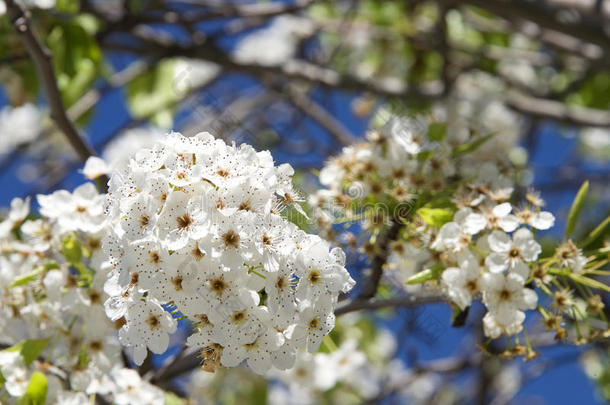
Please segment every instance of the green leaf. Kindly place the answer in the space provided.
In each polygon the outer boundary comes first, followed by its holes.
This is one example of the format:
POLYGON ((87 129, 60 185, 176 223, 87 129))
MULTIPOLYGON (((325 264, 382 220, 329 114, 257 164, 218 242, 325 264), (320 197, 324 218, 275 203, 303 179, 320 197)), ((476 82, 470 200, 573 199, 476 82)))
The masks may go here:
POLYGON ((6 380, 3 375, 1 371, 0 372, 0 387, 2 387, 6 381, 6 380))
POLYGON ((82 248, 79 238, 73 234, 69 234, 64 238, 62 246, 62 251, 67 261, 72 264, 75 265, 80 263, 83 255, 82 248))
POLYGON ((446 134, 446 128, 445 124, 435 122, 435 123, 430 124, 428 131, 428 138, 433 141, 441 141, 445 138, 446 134))
POLYGON ((25 340, 5 350, 15 352, 19 352, 23 358, 26 365, 30 365, 34 360, 38 358, 50 342, 49 338, 45 339, 39 339, 25 340))
POLYGON ((9 286, 11 288, 28 284, 33 281, 37 280, 40 275, 44 272, 44 268, 41 266, 28 273, 15 278, 9 286))
POLYGON ((79 9, 79 1, 77 0, 56 0, 55 5, 55 9, 60 12, 67 13, 77 13, 79 9))
POLYGON ((595 241, 603 234, 606 229, 610 224, 610 216, 609 216, 592 231, 587 237, 580 245, 581 247, 585 247, 589 245, 595 241))
POLYGON ((16 277, 13 281, 8 287, 11 288, 28 284, 33 281, 37 280, 40 275, 48 270, 55 269, 59 268, 55 261, 51 261, 46 264, 41 266, 36 267, 34 270, 27 274, 16 277))
POLYGON ((437 264, 429 268, 419 272, 411 277, 407 280, 407 284, 411 285, 420 284, 425 282, 434 280, 438 280, 444 268, 442 264, 437 264))
POLYGON ((421 217, 427 224, 434 227, 439 228, 446 223, 451 221, 453 218, 453 211, 448 208, 434 208, 422 207, 416 211, 417 215, 421 217))
POLYGON ((43 373, 37 371, 33 373, 25 393, 17 402, 18 405, 43 405, 45 404, 48 386, 47 379, 43 373))
POLYGON ((572 204, 568 218, 564 237, 567 237, 572 234, 575 228, 578 218, 583 206, 588 193, 589 183, 588 181, 585 181, 580 188, 572 204))
POLYGON ((455 148, 453 152, 453 156, 456 157, 469 153, 475 150, 494 136, 496 134, 490 134, 474 140, 470 142, 460 145, 455 148))
POLYGON ((568 272, 566 275, 571 279, 576 282, 589 287, 602 290, 610 293, 610 286, 603 283, 594 279, 575 273, 568 272))
POLYGON ((58 21, 52 28, 45 38, 46 45, 51 49, 53 57, 53 65, 56 73, 58 86, 61 92, 64 103, 68 107, 77 101, 91 86, 104 68, 101 51, 94 38, 94 26, 91 22, 96 20, 89 15, 81 15, 74 18, 58 21))
POLYGON ((184 90, 181 89, 180 83, 176 82, 175 75, 176 62, 171 59, 167 59, 160 62, 154 69, 142 74, 136 78, 127 85, 128 102, 129 110, 134 117, 139 119, 144 118, 151 117, 158 125, 166 127, 171 126, 173 119, 173 110, 176 104, 184 95, 184 90))
POLYGON ((175 394, 170 392, 165 392, 164 399, 164 405, 185 405, 186 401, 175 394))

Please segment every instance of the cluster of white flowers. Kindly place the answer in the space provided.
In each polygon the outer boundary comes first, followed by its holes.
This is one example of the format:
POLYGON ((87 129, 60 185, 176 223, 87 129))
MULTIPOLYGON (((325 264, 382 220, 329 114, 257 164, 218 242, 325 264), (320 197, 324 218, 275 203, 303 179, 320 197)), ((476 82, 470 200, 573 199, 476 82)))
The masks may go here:
POLYGON ((403 366, 388 366, 389 359, 395 354, 397 343, 393 334, 386 329, 380 328, 365 337, 362 327, 370 324, 360 316, 344 317, 338 327, 343 338, 341 344, 337 347, 329 340, 332 350, 315 354, 299 351, 294 368, 286 371, 272 370, 267 375, 277 383, 270 385, 269 402, 273 404, 290 403, 309 404, 320 403, 320 397, 333 392, 329 398, 332 403, 341 403, 347 392, 362 399, 372 400, 382 392, 384 384, 396 370, 403 366))
POLYGON ((197 327, 187 344, 201 349, 204 369, 236 366, 245 360, 257 373, 266 373, 272 366, 284 370, 293 366, 298 350, 316 351, 323 337, 334 327, 334 309, 339 293, 348 291, 354 283, 344 267, 344 253, 318 237, 304 233, 280 214, 287 205, 301 211, 291 183, 292 169, 289 165, 275 166, 269 152, 257 152, 249 146, 230 146, 206 133, 190 138, 173 133, 149 149, 143 149, 111 179, 110 195, 99 194, 92 183, 87 183, 70 192, 63 190, 37 197, 42 218, 30 218, 29 200, 14 199, 0 226, 0 298, 3 304, 0 314, 0 344, 9 349, 0 353, 0 372, 5 383, 0 393, 1 403, 13 403, 26 394, 36 374, 45 376, 47 403, 88 403, 92 393, 118 404, 150 404, 163 402, 163 391, 140 379, 138 374, 122 365, 121 343, 131 349, 135 363, 141 364, 148 349, 159 354, 167 349, 170 335, 177 329, 178 310, 197 327), (27 358, 32 346, 37 350, 34 358, 27 358))
MULTIPOLYGON (((408 119, 391 116, 380 130, 368 133, 369 142, 346 147, 340 156, 331 160, 320 172, 320 182, 329 189, 321 190, 309 199, 315 208, 318 222, 330 237, 335 234, 334 219, 338 216, 344 221, 352 217, 374 236, 388 228, 392 221, 401 224, 402 231, 391 245, 386 267, 386 278, 403 286, 415 274, 425 269, 443 269, 440 284, 452 302, 461 309, 468 307, 474 297, 481 297, 488 310, 484 320, 485 334, 492 338, 520 333, 525 315, 524 310, 536 308, 538 296, 526 284, 530 279, 530 265, 538 259, 541 249, 534 236, 535 230, 546 230, 553 226, 555 220, 553 214, 540 210, 543 203, 535 193, 528 193, 528 202, 516 208, 509 202, 515 186, 507 160, 497 160, 482 151, 483 159, 477 159, 478 154, 467 152, 487 134, 474 131, 467 132, 456 139, 455 133, 436 122, 420 119, 408 119), (423 195, 429 200, 420 205, 417 198, 423 195), (429 201, 439 201, 434 205, 429 205, 429 201)), ((579 272, 586 261, 581 253, 570 254, 577 266, 567 265, 579 272)), ((360 248, 372 257, 379 251, 374 242, 365 242, 360 248)), ((412 293, 422 287, 418 285, 405 287, 412 293)), ((340 236, 338 240, 354 240, 340 236)))
POLYGON ((152 404, 163 402, 163 391, 141 380, 138 373, 123 366, 121 360, 121 348, 115 332, 123 324, 111 322, 105 314, 103 303, 108 297, 103 290, 109 268, 101 247, 101 240, 106 231, 103 208, 104 195, 98 194, 91 182, 79 187, 72 193, 62 190, 47 196, 39 194, 38 201, 43 218, 29 219, 30 207, 29 200, 13 199, 10 210, 0 225, 0 299, 2 303, 0 314, 0 344, 7 349, 0 352, 0 372, 5 383, 0 392, 0 402, 8 404, 16 403, 27 391, 35 373, 44 376, 46 388, 43 392, 47 403, 90 404, 90 394, 102 395, 118 404, 152 404))
POLYGON ((107 314, 113 320, 125 319, 125 324, 120 331, 120 342, 132 349, 135 362, 141 364, 148 350, 158 353, 166 350, 170 334, 176 330, 176 320, 163 308, 169 306, 178 310, 198 327, 188 339, 188 345, 202 349, 205 367, 209 369, 219 365, 233 367, 245 360, 257 373, 264 373, 272 364, 281 370, 292 367, 298 349, 305 346, 310 353, 316 351, 322 339, 334 326, 334 309, 339 293, 349 291, 354 283, 344 266, 345 256, 340 248, 329 249, 329 244, 317 236, 306 234, 279 214, 288 204, 300 211, 291 182, 293 169, 286 164, 275 167, 270 152, 256 152, 252 147, 228 145, 205 132, 190 138, 174 133, 151 148, 139 151, 125 170, 112 174, 107 209, 111 230, 102 245, 113 267, 104 288, 110 297, 105 304, 107 314))

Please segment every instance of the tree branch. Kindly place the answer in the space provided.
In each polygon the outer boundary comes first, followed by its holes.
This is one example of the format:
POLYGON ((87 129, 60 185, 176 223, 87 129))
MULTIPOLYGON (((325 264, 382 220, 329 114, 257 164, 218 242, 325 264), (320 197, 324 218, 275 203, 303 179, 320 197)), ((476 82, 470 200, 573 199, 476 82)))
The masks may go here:
POLYGON ((445 302, 446 298, 442 295, 419 296, 407 295, 408 296, 382 300, 370 299, 356 299, 335 309, 335 315, 337 316, 360 310, 374 310, 392 307, 414 307, 426 304, 445 302))
POLYGON ((508 90, 507 95, 507 101, 508 105, 519 112, 543 118, 552 119, 575 125, 608 127, 610 125, 610 112, 572 105, 567 105, 561 102, 545 99, 528 96, 517 92, 508 90))
POLYGON ((378 240, 379 251, 374 255, 372 262, 372 272, 369 278, 359 294, 358 299, 363 300, 374 297, 377 291, 378 286, 381 280, 383 272, 383 267, 387 261, 387 258, 390 252, 390 242, 394 241, 398 236, 398 234, 403 225, 396 220, 393 220, 392 224, 388 231, 378 240))
POLYGON ((283 85, 277 85, 270 82, 272 81, 265 81, 265 85, 271 88, 281 96, 284 97, 299 110, 314 120, 323 127, 337 140, 343 145, 349 145, 355 142, 357 138, 338 120, 324 108, 319 105, 304 93, 301 92, 289 84, 283 85))
MULTIPOLYGON (((19 35, 27 50, 33 60, 46 93, 50 109, 50 115, 58 127, 65 135, 75 151, 83 162, 87 160, 90 156, 95 156, 95 152, 89 147, 81 137, 73 124, 67 116, 57 84, 55 75, 51 61, 51 54, 41 43, 32 30, 29 20, 21 7, 13 0, 6 0, 7 15, 19 35)), ((98 185, 105 193, 107 190, 108 177, 102 176, 98 185)))

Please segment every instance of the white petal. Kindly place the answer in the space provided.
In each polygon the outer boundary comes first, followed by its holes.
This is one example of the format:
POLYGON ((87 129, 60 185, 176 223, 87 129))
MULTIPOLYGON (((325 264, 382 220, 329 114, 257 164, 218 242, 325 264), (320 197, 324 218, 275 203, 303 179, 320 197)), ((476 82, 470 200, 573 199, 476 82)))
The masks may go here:
POLYGON ((512 232, 518 227, 519 223, 519 219, 515 216, 511 214, 506 216, 505 216, 498 219, 498 223, 501 228, 506 232, 512 232))
POLYGON ((509 264, 508 257, 504 254, 494 252, 487 256, 485 260, 485 264, 492 273, 499 273, 503 271, 508 268, 509 264))
POLYGON ((524 288, 523 291, 522 305, 521 309, 535 309, 537 305, 538 297, 535 291, 528 288, 524 288))
POLYGON ((135 345, 133 349, 133 361, 138 365, 142 365, 143 362, 147 355, 146 345, 135 345))
POLYGON ((507 252, 511 248, 511 244, 510 237, 505 233, 501 231, 495 230, 489 235, 488 240, 489 245, 492 251, 497 252, 507 252))
POLYGON ((532 226, 536 228, 541 230, 545 230, 550 228, 554 225, 555 221, 555 217, 549 212, 544 211, 534 215, 531 221, 532 226))
POLYGON ((487 221, 484 216, 479 214, 473 213, 467 216, 464 220, 463 225, 465 232, 472 235, 476 234, 486 227, 487 221))
POLYGON ((497 205, 492 209, 492 213, 495 217, 500 218, 507 216, 511 212, 512 208, 511 204, 507 202, 497 205))

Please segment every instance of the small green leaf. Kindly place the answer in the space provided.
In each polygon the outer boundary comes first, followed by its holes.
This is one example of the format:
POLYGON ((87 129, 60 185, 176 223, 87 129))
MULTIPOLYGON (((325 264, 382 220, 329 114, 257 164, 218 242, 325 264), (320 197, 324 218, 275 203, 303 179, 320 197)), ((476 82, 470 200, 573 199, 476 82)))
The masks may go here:
POLYGON ((453 156, 456 157, 469 153, 475 150, 494 136, 494 134, 490 134, 482 137, 470 142, 460 145, 455 148, 453 152, 453 156))
POLYGON ((570 273, 565 274, 574 281, 583 285, 593 288, 602 290, 610 293, 610 286, 603 283, 594 279, 575 273, 568 272, 570 273))
POLYGON ((585 181, 580 188, 572 204, 568 218, 564 236, 566 237, 572 234, 575 228, 578 218, 583 206, 588 193, 589 183, 588 181, 585 181))
POLYGON ((73 234, 70 234, 64 238, 63 243, 62 250, 65 257, 67 261, 74 265, 80 263, 83 255, 82 251, 82 247, 80 241, 77 236, 73 234))
POLYGON ((1 371, 0 372, 0 387, 2 387, 6 381, 6 380, 3 375, 1 371))
POLYGON ((425 283, 425 282, 434 280, 438 280, 444 268, 441 264, 437 264, 429 268, 419 272, 411 277, 407 280, 407 284, 412 285, 425 283))
POLYGON ((39 339, 25 340, 5 350, 15 352, 19 352, 23 358, 26 365, 30 365, 35 359, 37 359, 47 346, 51 339, 46 339, 39 339))
POLYGON ((56 10, 60 12, 67 13, 77 13, 79 9, 79 1, 77 0, 56 0, 55 7, 56 10))
POLYGON ((446 223, 451 221, 453 218, 453 211, 448 208, 433 208, 423 207, 416 211, 417 215, 421 217, 427 224, 434 227, 439 228, 446 223))
POLYGON ((433 141, 437 141, 439 142, 441 141, 445 138, 446 134, 446 128, 445 124, 435 122, 435 123, 430 124, 428 131, 428 138, 433 141))
POLYGON ((164 399, 164 405, 185 405, 186 401, 175 394, 170 392, 165 392, 164 399))
POLYGON ((43 373, 37 371, 33 373, 29 383, 27 387, 26 392, 17 402, 18 405, 43 405, 45 404, 48 386, 47 379, 43 373))
POLYGON ((580 244, 581 247, 585 247, 589 245, 598 239, 603 233, 610 224, 610 216, 609 216, 589 234, 585 240, 581 243, 580 244))
POLYGON ((44 269, 42 266, 36 268, 32 271, 24 275, 15 278, 9 286, 9 288, 25 285, 38 279, 39 275, 43 273, 44 269))
POLYGON ((59 267, 55 261, 50 261, 44 265, 37 267, 29 273, 16 277, 13 281, 8 287, 11 288, 28 284, 33 281, 37 280, 40 275, 45 272, 52 269, 56 269, 59 267))

